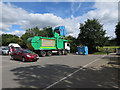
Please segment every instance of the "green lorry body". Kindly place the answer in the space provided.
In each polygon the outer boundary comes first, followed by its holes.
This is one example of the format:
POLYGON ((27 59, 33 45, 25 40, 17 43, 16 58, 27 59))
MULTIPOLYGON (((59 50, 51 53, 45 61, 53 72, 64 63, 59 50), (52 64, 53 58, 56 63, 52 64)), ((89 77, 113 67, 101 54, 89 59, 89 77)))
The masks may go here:
POLYGON ((27 39, 27 47, 32 50, 51 50, 64 49, 64 42, 69 42, 67 40, 60 38, 62 37, 58 35, 60 34, 55 33, 54 37, 47 37, 35 36, 27 39))

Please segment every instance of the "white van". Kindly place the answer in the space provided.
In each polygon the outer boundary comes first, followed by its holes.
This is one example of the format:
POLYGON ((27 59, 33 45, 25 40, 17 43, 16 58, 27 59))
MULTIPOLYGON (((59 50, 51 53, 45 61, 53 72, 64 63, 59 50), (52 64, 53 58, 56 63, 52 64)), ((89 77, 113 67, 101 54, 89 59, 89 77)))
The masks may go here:
POLYGON ((12 47, 20 47, 20 45, 15 43, 11 43, 7 46, 12 47))
POLYGON ((20 45, 16 43, 10 43, 8 46, 10 50, 9 55, 15 50, 20 49, 21 49, 20 45))
POLYGON ((1 54, 4 55, 8 55, 9 54, 9 50, 8 46, 1 46, 0 49, 0 56, 1 54))

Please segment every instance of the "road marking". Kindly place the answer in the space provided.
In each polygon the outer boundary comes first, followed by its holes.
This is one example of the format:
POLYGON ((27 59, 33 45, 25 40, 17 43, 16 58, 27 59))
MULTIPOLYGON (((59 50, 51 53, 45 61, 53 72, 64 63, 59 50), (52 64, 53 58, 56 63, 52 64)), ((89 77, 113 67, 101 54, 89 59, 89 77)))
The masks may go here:
MULTIPOLYGON (((48 86, 44 89, 42 90, 46 90, 50 88, 60 82, 71 76, 76 73, 82 69, 95 62, 101 59, 99 58, 97 59, 96 59, 93 61, 85 65, 77 70, 70 74, 65 77, 64 77, 61 79, 48 86)), ((106 56, 101 56, 104 57, 106 56)))

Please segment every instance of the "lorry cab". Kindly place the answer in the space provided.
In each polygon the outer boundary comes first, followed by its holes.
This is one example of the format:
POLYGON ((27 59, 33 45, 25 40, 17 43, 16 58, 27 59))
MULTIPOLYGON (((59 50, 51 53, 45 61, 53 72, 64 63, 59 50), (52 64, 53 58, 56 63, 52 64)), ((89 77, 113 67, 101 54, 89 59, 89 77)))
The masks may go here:
POLYGON ((66 42, 65 43, 65 50, 67 50, 67 52, 70 52, 70 43, 66 42))

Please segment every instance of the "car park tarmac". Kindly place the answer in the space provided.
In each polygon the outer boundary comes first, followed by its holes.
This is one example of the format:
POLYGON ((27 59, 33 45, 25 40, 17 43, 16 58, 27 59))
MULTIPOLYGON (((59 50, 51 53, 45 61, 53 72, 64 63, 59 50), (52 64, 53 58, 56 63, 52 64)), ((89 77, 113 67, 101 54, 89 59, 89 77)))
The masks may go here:
POLYGON ((10 60, 10 56, 1 56, 0 57, 2 57, 2 88, 41 88, 45 89, 52 88, 87 88, 85 87, 92 88, 118 88, 118 83, 117 81, 118 77, 118 73, 116 69, 114 68, 111 69, 110 67, 106 66, 107 65, 109 61, 107 57, 110 57, 110 54, 109 56, 103 55, 74 55, 71 54, 67 55, 63 55, 59 56, 55 55, 50 57, 40 57, 38 61, 34 62, 23 62, 15 60, 10 60), (111 73, 112 71, 112 75, 111 73))

